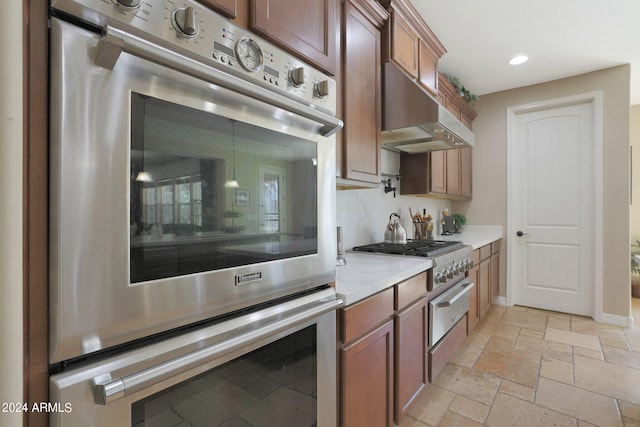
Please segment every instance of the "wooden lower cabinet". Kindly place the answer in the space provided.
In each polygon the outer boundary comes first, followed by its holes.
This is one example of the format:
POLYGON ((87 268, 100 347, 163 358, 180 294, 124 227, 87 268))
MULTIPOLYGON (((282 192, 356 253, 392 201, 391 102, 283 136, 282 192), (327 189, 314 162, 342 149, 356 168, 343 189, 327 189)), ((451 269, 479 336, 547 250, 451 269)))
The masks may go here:
POLYGON ((385 427, 393 425, 393 400, 394 330, 393 321, 389 320, 353 343, 348 345, 341 350, 342 376, 342 394, 341 417, 343 427, 352 427, 356 426, 369 427, 385 427))
POLYGON ((470 292, 470 305, 467 317, 467 328, 469 333, 476 327, 480 320, 479 301, 479 290, 480 286, 479 279, 479 251, 474 251, 472 258, 475 266, 469 270, 467 274, 468 279, 475 285, 470 292))
POLYGON ((426 356, 428 335, 428 308, 425 297, 395 315, 395 358, 396 362, 395 377, 395 420, 398 425, 409 410, 410 406, 419 396, 427 382, 426 356))

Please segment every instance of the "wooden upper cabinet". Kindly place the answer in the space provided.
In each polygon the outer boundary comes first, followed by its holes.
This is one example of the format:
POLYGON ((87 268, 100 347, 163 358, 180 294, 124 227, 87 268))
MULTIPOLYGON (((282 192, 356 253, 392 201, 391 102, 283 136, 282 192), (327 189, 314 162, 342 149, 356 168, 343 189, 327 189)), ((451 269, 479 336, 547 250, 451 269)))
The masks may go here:
POLYGON ((446 162, 446 195, 459 196, 461 195, 460 164, 460 149, 453 149, 444 151, 446 162))
POLYGON ((315 66, 332 75, 336 73, 337 61, 338 0, 251 0, 251 28, 285 49, 298 54, 315 66))
POLYGON ((420 85, 433 95, 437 95, 438 91, 438 65, 439 57, 433 51, 424 41, 420 40, 419 43, 419 75, 418 81, 420 85))
POLYGON ((473 188, 472 181, 473 172, 472 163, 472 156, 473 148, 464 148, 459 150, 460 154, 460 194, 462 198, 468 199, 472 199, 472 192, 473 188))
POLYGON ((464 98, 460 96, 454 87, 442 73, 439 73, 438 84, 438 101, 443 105, 459 120, 468 128, 471 129, 473 120, 476 118, 477 114, 464 98))
POLYGON ((343 45, 342 68, 342 98, 343 102, 342 115, 345 125, 341 133, 341 156, 338 156, 340 163, 337 168, 341 178, 375 184, 380 184, 381 147, 380 143, 381 123, 381 29, 387 17, 386 11, 375 3, 356 0, 346 0, 344 4, 342 41, 343 45))
POLYGON ((383 0, 382 3, 389 8, 391 18, 386 36, 385 49, 385 60, 392 61, 397 65, 408 75, 413 78, 426 90, 436 97, 438 90, 438 61, 447 51, 422 18, 408 0, 383 0))
POLYGON ((229 18, 234 19, 237 17, 237 0, 198 0, 203 6, 208 7, 229 18))
POLYGON ((398 10, 392 10, 391 15, 391 36, 390 34, 391 46, 390 59, 408 74, 413 77, 418 77, 418 46, 419 40, 417 35, 407 21, 398 10))

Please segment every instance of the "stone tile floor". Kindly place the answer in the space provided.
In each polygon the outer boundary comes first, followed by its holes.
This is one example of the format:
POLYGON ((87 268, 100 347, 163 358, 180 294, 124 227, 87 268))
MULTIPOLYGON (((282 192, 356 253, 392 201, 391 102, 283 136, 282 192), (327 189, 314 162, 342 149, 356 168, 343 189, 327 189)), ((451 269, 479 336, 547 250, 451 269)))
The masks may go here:
POLYGON ((588 318, 516 306, 510 308, 495 306, 466 340, 446 367, 416 403, 399 427, 450 426, 602 426, 640 426, 640 300, 633 299, 634 327, 630 329, 597 323, 588 318))

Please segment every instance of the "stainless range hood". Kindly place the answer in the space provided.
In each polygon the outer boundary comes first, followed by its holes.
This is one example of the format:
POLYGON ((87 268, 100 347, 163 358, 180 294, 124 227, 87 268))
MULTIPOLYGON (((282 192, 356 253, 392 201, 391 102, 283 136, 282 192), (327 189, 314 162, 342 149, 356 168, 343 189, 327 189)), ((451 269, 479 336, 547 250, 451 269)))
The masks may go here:
POLYGON ((385 63, 383 71, 383 101, 382 144, 387 148, 402 152, 412 153, 468 147, 474 147, 474 134, 457 119, 454 115, 441 105, 401 71, 393 63, 385 63))

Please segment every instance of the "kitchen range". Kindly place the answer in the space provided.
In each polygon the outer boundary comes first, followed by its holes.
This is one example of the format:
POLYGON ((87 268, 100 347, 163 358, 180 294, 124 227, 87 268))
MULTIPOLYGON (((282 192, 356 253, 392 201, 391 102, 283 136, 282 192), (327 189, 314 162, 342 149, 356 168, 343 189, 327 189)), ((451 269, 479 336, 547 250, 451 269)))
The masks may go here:
MULTIPOLYGON (((463 318, 469 309, 470 292, 474 285, 465 275, 474 266, 471 259, 472 247, 456 241, 440 240, 408 240, 407 243, 377 243, 354 247, 352 251, 418 257, 422 257, 431 261, 433 266, 427 280, 427 289, 429 300, 429 310, 428 347, 432 350, 448 332, 463 318)), ((437 375, 432 366, 429 373, 432 380, 437 375)))
POLYGON ((336 81, 193 1, 51 0, 50 251, 50 401, 74 404, 71 413, 50 414, 50 426, 158 425, 157 420, 208 424, 331 426, 336 424, 336 310, 343 304, 330 285, 335 280, 335 133, 343 124, 336 116, 336 81))

